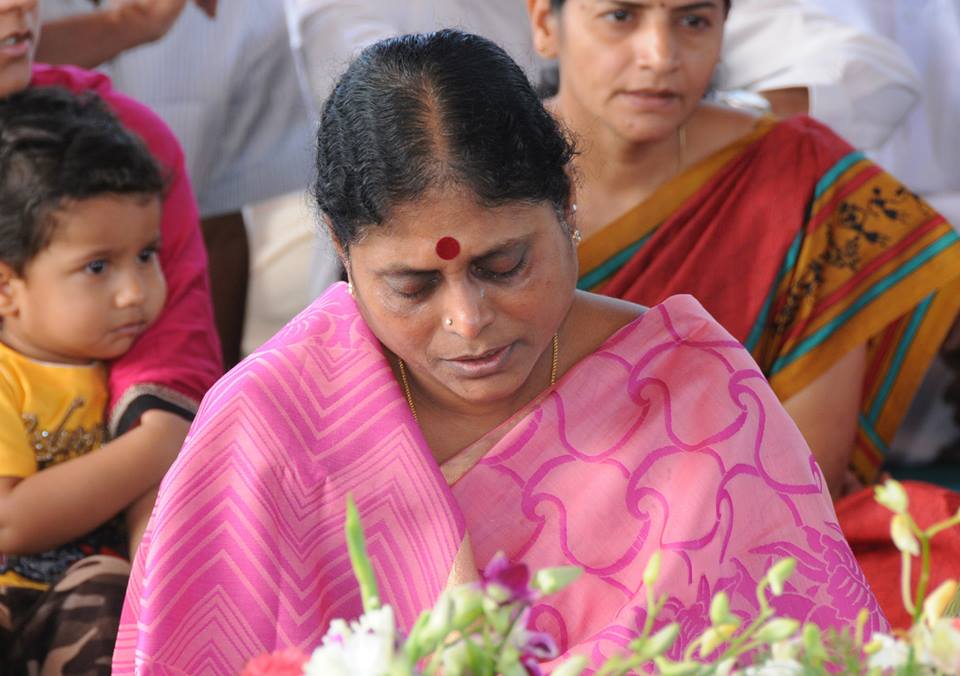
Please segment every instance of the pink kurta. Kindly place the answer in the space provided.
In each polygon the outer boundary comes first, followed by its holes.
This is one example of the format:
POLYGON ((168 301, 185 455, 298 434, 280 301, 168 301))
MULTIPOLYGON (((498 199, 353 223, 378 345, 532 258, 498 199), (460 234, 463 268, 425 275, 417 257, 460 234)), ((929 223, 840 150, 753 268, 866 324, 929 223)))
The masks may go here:
POLYGON ((628 640, 644 617, 642 571, 651 552, 665 551, 659 589, 671 595, 662 617, 682 622, 679 650, 706 626, 710 595, 723 588, 731 597, 732 610, 748 618, 756 613, 753 587, 771 563, 789 554, 800 561, 788 592, 776 602, 783 613, 828 627, 851 623, 862 606, 871 611, 870 630, 887 627, 840 532, 819 471, 803 440, 746 351, 689 296, 672 297, 622 329, 566 373, 559 382, 493 434, 499 437, 482 457, 464 459, 448 487, 412 417, 381 348, 361 318, 344 285, 337 285, 214 387, 204 401, 181 456, 168 475, 135 565, 114 661, 114 674, 229 674, 254 655, 289 646, 315 648, 332 619, 360 614, 359 592, 351 574, 343 534, 344 501, 348 490, 356 496, 382 592, 404 628, 440 594, 467 532, 481 566, 499 549, 536 567, 576 563, 587 571, 570 589, 535 606, 533 623, 556 636, 562 648, 591 655, 595 663, 628 640))

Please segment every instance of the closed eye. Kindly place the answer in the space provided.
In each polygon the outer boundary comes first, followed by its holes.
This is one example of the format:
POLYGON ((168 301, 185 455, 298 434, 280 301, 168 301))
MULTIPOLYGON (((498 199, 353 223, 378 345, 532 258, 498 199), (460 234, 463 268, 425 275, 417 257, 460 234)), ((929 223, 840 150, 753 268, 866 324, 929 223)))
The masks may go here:
POLYGON ((409 300, 416 300, 424 297, 430 293, 436 286, 439 282, 439 275, 432 274, 430 275, 414 275, 412 279, 408 282, 390 283, 389 285, 392 291, 400 297, 409 300))
POLYGON ((514 265, 505 269, 500 269, 496 266, 495 261, 474 265, 474 273, 481 278, 493 281, 504 281, 520 273, 525 267, 528 257, 524 254, 514 265))

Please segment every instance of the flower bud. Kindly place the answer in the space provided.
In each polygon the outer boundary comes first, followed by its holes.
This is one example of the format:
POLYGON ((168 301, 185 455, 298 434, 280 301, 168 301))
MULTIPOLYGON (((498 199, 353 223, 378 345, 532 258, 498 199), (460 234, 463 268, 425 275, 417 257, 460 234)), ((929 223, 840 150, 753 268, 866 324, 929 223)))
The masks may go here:
POLYGON ((716 667, 713 673, 717 676, 727 676, 732 673, 734 667, 737 661, 735 657, 731 657, 719 663, 716 667))
POLYGON ((794 635, 800 626, 799 622, 793 619, 787 618, 774 618, 761 627, 755 635, 756 639, 768 644, 784 640, 794 635))
POLYGON ((727 623, 730 618, 730 614, 729 599, 725 592, 721 591, 714 595, 710 607, 710 616, 711 622, 714 626, 727 623))
POLYGON ((702 636, 703 640, 700 647, 700 653, 701 657, 706 657, 717 649, 721 645, 730 639, 737 630, 737 625, 731 624, 725 624, 707 629, 702 636))
POLYGON ((923 616, 927 623, 932 626, 938 620, 942 617, 944 611, 953 599, 958 587, 956 580, 946 580, 935 589, 925 600, 923 604, 923 616))
POLYGON ((680 627, 679 623, 674 622, 664 627, 644 642, 642 647, 637 655, 645 662, 661 655, 667 651, 674 643, 679 635, 680 627))
POLYGON ((418 639, 421 645, 426 647, 435 645, 446 637, 452 630, 451 623, 453 615, 453 605, 448 592, 444 591, 441 595, 430 614, 428 620, 419 633, 418 639))
POLYGON ((779 596, 783 593, 785 584, 796 568, 796 560, 792 558, 787 558, 781 560, 769 569, 767 576, 773 596, 779 596))
POLYGON ((483 593, 474 585, 462 585, 449 590, 449 596, 453 605, 452 616, 452 624, 455 629, 465 629, 483 614, 483 593))
POLYGON ((502 606, 496 600, 487 597, 482 600, 483 613, 490 626, 498 633, 503 634, 508 630, 511 623, 511 617, 512 611, 510 606, 502 606))
POLYGON ((672 662, 663 657, 659 657, 654 660, 657 667, 657 672, 663 676, 691 676, 699 672, 702 666, 700 663, 691 661, 677 662, 672 662))
POLYGON ((656 582, 659 576, 661 564, 661 552, 657 551, 652 555, 648 561, 643 574, 643 582, 645 586, 652 587, 656 582))
POLYGON ((586 657, 582 655, 575 655, 566 660, 557 668, 552 671, 552 676, 580 676, 586 668, 588 661, 586 657))
POLYGON ((874 490, 875 494, 875 500, 882 505, 896 514, 903 514, 907 512, 909 503, 907 494, 901 483, 889 478, 884 484, 876 486, 874 490))
POLYGON ((534 578, 533 586, 545 594, 553 594, 558 592, 566 587, 576 580, 582 574, 582 569, 575 566, 562 566, 560 567, 547 568, 537 572, 534 578))
POLYGON ((913 556, 919 556, 920 552, 920 548, 919 543, 916 538, 910 527, 907 516, 903 514, 897 514, 892 518, 890 529, 891 537, 898 550, 913 556))

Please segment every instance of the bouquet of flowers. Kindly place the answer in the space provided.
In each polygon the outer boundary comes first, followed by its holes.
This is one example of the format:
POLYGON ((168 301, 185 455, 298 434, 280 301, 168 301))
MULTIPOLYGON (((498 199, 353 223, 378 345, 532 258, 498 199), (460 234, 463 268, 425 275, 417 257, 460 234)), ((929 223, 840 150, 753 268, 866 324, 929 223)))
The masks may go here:
MULTIPOLYGON (((915 621, 909 630, 865 638, 866 610, 848 631, 823 633, 818 626, 776 616, 767 595, 780 596, 797 563, 785 558, 773 565, 755 589, 760 611, 748 625, 730 612, 728 597, 721 591, 713 597, 709 611, 710 626, 687 646, 680 660, 665 657, 680 633, 676 622, 652 631, 667 598, 654 593, 661 563, 659 552, 649 559, 643 578, 648 597, 645 627, 630 644, 628 653, 610 658, 595 674, 609 676, 651 671, 668 676, 772 676, 848 674, 912 676, 960 673, 960 620, 952 617, 960 608, 957 581, 949 580, 927 595, 930 569, 930 541, 937 533, 960 524, 960 514, 922 530, 909 513, 907 494, 898 482, 891 480, 876 488, 876 500, 892 511, 891 536, 902 557, 901 586, 903 602, 915 621), (911 564, 914 557, 920 557, 920 575, 916 589, 911 589, 911 564)), ((555 593, 575 581, 581 571, 573 566, 545 569, 532 574, 524 564, 511 564, 501 552, 486 567, 479 582, 445 590, 432 609, 422 613, 407 636, 399 635, 390 606, 381 603, 355 503, 348 498, 346 529, 351 562, 361 590, 364 614, 353 622, 334 620, 319 647, 309 656, 294 649, 261 656, 250 662, 240 676, 540 676, 543 662, 558 658, 558 648, 550 635, 528 630, 530 607, 539 597, 555 593)), ((586 657, 574 655, 552 669, 553 676, 579 676, 587 667, 586 657)))

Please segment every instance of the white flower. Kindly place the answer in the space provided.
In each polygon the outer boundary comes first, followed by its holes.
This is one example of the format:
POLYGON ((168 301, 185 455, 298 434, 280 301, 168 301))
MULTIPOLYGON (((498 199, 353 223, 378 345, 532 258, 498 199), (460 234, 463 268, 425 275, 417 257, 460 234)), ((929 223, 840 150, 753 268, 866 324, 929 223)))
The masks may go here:
POLYGON ((393 611, 388 604, 378 609, 367 612, 349 626, 341 620, 334 620, 320 647, 315 651, 304 668, 304 676, 382 676, 389 671, 394 652, 395 630, 393 611))
POLYGON ((888 509, 897 514, 902 514, 906 513, 909 505, 908 497, 901 483, 889 478, 883 485, 878 485, 874 487, 876 501, 888 509))
POLYGON ((893 541, 898 550, 902 552, 907 553, 915 557, 920 555, 920 545, 910 527, 907 516, 902 514, 897 514, 891 520, 890 533, 893 541))
POLYGON ((896 669, 906 664, 909 656, 909 648, 905 643, 885 634, 875 633, 867 648, 869 654, 868 665, 870 669, 896 669))
POLYGON ((803 647, 802 641, 795 639, 789 639, 775 642, 770 645, 773 662, 789 662, 794 661, 801 651, 803 647))
POLYGON ((931 628, 920 625, 915 627, 912 633, 913 643, 916 649, 918 661, 922 664, 933 667, 944 673, 960 673, 960 621, 953 618, 945 618, 938 620, 931 628))

